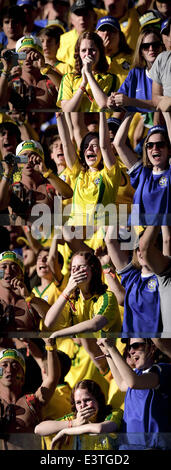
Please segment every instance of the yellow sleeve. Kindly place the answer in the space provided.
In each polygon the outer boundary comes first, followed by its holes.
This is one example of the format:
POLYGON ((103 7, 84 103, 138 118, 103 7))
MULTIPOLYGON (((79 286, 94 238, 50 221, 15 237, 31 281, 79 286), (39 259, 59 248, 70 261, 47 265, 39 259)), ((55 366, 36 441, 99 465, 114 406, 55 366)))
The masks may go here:
POLYGON ((107 332, 120 332, 121 328, 121 321, 119 309, 117 300, 115 296, 111 291, 107 290, 103 295, 102 294, 94 305, 94 315, 101 315, 105 317, 108 321, 107 325, 105 326, 101 332, 101 336, 103 336, 103 331, 107 332))
POLYGON ((62 78, 58 94, 57 102, 57 106, 60 107, 61 107, 61 101, 65 100, 69 100, 71 99, 73 95, 72 82, 72 74, 65 74, 62 78))

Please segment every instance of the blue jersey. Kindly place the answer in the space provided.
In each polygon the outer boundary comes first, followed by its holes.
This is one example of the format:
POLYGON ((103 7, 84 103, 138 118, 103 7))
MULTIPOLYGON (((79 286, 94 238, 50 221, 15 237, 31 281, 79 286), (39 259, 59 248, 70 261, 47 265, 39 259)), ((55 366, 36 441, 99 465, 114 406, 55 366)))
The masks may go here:
POLYGON ((160 301, 157 276, 152 274, 150 275, 142 276, 141 271, 142 270, 136 269, 131 263, 118 273, 121 274, 121 282, 125 289, 126 290, 124 302, 124 313, 122 331, 123 337, 129 333, 128 335, 148 337, 162 330, 161 324, 160 301))
POLYGON ((136 375, 141 375, 150 371, 159 374, 160 386, 154 389, 136 389, 128 388, 125 398, 124 413, 122 431, 123 433, 127 433, 121 441, 120 449, 153 448, 167 448, 167 437, 165 433, 171 433, 171 411, 170 407, 171 399, 171 364, 163 363, 155 364, 146 371, 135 369, 136 375))
MULTIPOLYGON (((122 84, 118 90, 118 93, 122 93, 127 96, 131 98, 134 98, 144 100, 151 100, 152 98, 152 79, 149 77, 145 68, 140 68, 136 67, 132 69, 131 69, 128 74, 125 80, 122 84)), ((127 109, 131 111, 144 112, 150 112, 148 111, 150 110, 137 107, 127 106, 127 109)))
POLYGON ((134 204, 138 205, 139 209, 139 224, 137 222, 137 213, 136 209, 132 208, 131 223, 132 225, 171 225, 171 166, 167 169, 159 173, 153 173, 152 169, 145 167, 144 168, 141 162, 140 164, 133 167, 127 172, 130 176, 130 180, 131 184, 135 190, 133 201, 133 205, 134 204))

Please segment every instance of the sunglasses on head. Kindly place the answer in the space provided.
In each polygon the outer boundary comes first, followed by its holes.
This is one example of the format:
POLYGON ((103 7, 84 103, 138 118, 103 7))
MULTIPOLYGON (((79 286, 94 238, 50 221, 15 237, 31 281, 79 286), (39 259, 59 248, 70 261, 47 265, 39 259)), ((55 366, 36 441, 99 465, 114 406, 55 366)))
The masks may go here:
POLYGON ((159 141, 155 142, 147 142, 146 144, 146 148, 148 149, 152 149, 155 145, 157 149, 161 149, 165 147, 166 145, 167 144, 163 141, 159 141))
POLYGON ((160 48, 161 44, 161 42, 159 41, 154 41, 152 42, 142 43, 141 45, 141 49, 143 50, 147 50, 151 47, 149 46, 152 46, 153 50, 158 50, 160 48))
POLYGON ((146 342, 137 342, 130 344, 128 347, 128 351, 130 351, 132 347, 134 350, 140 349, 138 348, 143 346, 143 348, 145 344, 146 346, 146 342))

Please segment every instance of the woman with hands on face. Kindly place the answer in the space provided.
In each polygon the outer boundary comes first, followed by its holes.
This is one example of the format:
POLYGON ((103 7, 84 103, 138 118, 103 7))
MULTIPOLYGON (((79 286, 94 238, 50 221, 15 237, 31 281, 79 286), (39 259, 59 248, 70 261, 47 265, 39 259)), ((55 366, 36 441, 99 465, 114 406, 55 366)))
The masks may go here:
POLYGON ((95 112, 107 107, 108 97, 109 92, 116 91, 118 83, 117 82, 117 76, 108 72, 108 64, 106 58, 102 39, 94 32, 84 32, 79 37, 75 49, 75 67, 72 72, 65 75, 62 79, 59 91, 57 105, 67 112, 78 111, 89 112, 87 111, 95 112))
POLYGON ((71 402, 73 413, 64 417, 60 420, 56 421, 45 421, 36 426, 35 430, 35 434, 46 435, 58 432, 52 441, 52 448, 54 448, 56 444, 61 444, 61 439, 65 436, 76 436, 76 439, 70 441, 70 439, 65 440, 63 445, 68 444, 73 450, 77 446, 79 441, 80 446, 82 441, 86 449, 94 448, 97 449, 98 441, 97 436, 84 436, 84 442, 79 435, 91 433, 99 434, 116 432, 120 425, 122 412, 117 410, 113 412, 110 405, 106 405, 104 395, 99 385, 95 382, 91 380, 82 380, 76 384, 71 393, 71 402))
POLYGON ((102 282, 102 274, 100 262, 96 256, 89 251, 78 251, 73 256, 71 262, 71 275, 65 289, 48 311, 44 322, 46 327, 51 328, 56 321, 64 316, 64 307, 68 309, 67 319, 69 318, 70 324, 68 323, 67 328, 59 330, 52 334, 52 337, 61 337, 73 335, 77 335, 83 337, 89 335, 92 337, 96 337, 107 332, 120 331, 121 323, 118 304, 114 294, 109 290, 107 290, 107 286, 102 282))

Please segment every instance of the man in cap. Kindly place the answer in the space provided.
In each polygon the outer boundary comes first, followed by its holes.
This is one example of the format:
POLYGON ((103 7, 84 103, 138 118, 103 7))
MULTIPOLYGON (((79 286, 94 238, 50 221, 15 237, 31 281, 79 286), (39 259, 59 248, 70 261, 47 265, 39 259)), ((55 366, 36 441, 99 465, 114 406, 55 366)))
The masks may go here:
POLYGON ((12 57, 4 58, 4 51, 1 60, 3 64, 3 70, 0 79, 0 98, 1 106, 6 106, 10 102, 15 109, 26 112, 35 110, 41 110, 41 108, 45 108, 50 113, 39 113, 39 120, 43 122, 47 120, 56 106, 57 92, 55 86, 51 80, 43 77, 40 70, 44 63, 44 59, 42 45, 40 39, 30 35, 31 36, 24 36, 19 39, 16 44, 16 53, 24 53, 25 58, 21 61, 19 60, 20 69, 14 77, 10 77, 10 74, 13 67, 12 57))
POLYGON ((117 75, 118 78, 121 85, 127 76, 131 65, 133 52, 126 42, 125 36, 121 30, 120 25, 118 20, 112 16, 106 16, 99 19, 96 26, 96 31, 98 35, 102 38, 105 49, 105 53, 107 60, 109 64, 109 72, 117 75))
POLYGON ((30 296, 24 283, 24 265, 21 257, 13 251, 7 251, 0 254, 0 325, 1 333, 6 332, 26 331, 30 332, 39 330, 39 325, 40 321, 45 315, 49 307, 47 303, 41 299, 37 299, 33 296, 30 296))
POLYGON ((104 16, 108 15, 112 16, 118 20, 120 24, 121 29, 125 36, 127 42, 130 47, 134 50, 136 46, 137 39, 139 34, 140 27, 139 18, 139 14, 136 8, 131 6, 129 0, 104 0, 104 4, 105 8, 100 16, 104 16))
POLYGON ((88 0, 76 0, 72 5, 70 11, 70 20, 73 28, 69 31, 60 36, 60 46, 58 50, 57 57, 58 60, 66 63, 73 67, 75 63, 74 55, 75 51, 75 46, 78 38, 80 34, 86 31, 94 31, 95 27, 98 17, 98 9, 94 9, 92 3, 88 0))
POLYGON ((71 198, 73 194, 73 191, 67 183, 53 173, 53 170, 47 170, 44 160, 44 153, 43 148, 40 143, 34 140, 24 140, 16 147, 16 156, 19 157, 26 158, 26 162, 23 166, 21 180, 13 183, 8 192, 8 205, 10 205, 9 209, 11 220, 11 225, 17 224, 31 220, 30 217, 33 206, 40 203, 47 206, 47 212, 49 208, 53 211, 54 197, 57 195, 67 198, 71 198), (11 195, 14 194, 19 198, 11 206, 11 195), (18 200, 26 206, 18 207, 18 200), (19 216, 19 219, 16 217, 19 216))
POLYGON ((28 394, 23 394, 22 390, 25 379, 26 365, 24 357, 18 349, 7 348, 0 351, 0 394, 1 414, 0 419, 2 450, 16 450, 25 449, 30 450, 34 447, 35 436, 33 435, 35 426, 42 420, 41 415, 42 409, 50 400, 58 383, 61 374, 60 363, 58 357, 56 345, 54 341, 49 339, 45 341, 45 349, 47 350, 48 372, 39 388, 33 394, 29 389, 28 394))

